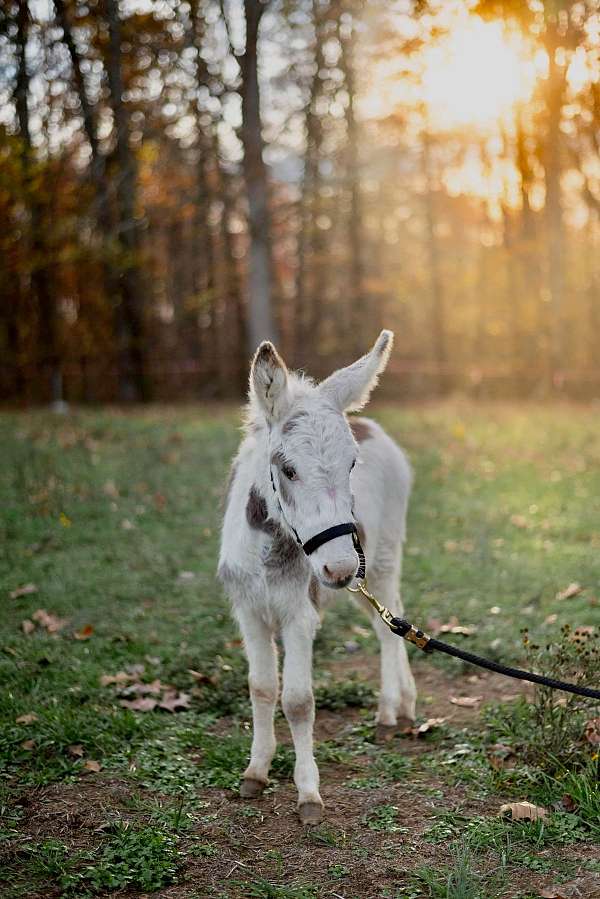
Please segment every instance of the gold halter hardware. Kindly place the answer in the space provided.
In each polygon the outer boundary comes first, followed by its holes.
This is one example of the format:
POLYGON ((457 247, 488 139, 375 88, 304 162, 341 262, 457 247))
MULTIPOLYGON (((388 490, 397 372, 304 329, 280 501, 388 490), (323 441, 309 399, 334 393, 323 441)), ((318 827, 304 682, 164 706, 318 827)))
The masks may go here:
POLYGON ((392 621, 394 617, 389 609, 379 602, 375 596, 369 590, 365 579, 356 581, 357 587, 345 587, 348 591, 354 594, 360 594, 365 597, 381 618, 388 627, 393 627, 392 621))

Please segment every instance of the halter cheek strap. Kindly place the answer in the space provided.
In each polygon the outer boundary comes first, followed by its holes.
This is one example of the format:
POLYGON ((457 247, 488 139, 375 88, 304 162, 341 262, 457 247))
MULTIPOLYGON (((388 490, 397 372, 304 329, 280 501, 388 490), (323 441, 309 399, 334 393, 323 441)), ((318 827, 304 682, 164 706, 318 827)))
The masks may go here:
POLYGON ((302 548, 305 554, 309 556, 321 546, 340 536, 351 534, 354 548, 359 557, 359 567, 355 576, 356 580, 364 580, 366 572, 366 563, 364 551, 361 545, 356 524, 352 522, 343 523, 333 526, 318 533, 303 543, 294 527, 288 522, 279 499, 271 467, 269 468, 272 487, 278 503, 280 511, 286 522, 294 534, 297 542, 302 548))

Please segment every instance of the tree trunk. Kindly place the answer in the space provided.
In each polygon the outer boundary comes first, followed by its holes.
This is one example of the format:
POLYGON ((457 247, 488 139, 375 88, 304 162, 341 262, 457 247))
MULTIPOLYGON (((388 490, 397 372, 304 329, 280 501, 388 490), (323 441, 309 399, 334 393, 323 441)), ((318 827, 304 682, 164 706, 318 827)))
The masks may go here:
POLYGON ((369 318, 364 291, 364 278, 362 212, 362 195, 360 181, 360 169, 358 151, 358 130, 355 113, 354 43, 355 39, 354 26, 352 22, 348 36, 340 36, 341 55, 340 66, 343 71, 348 98, 345 114, 347 141, 347 181, 350 198, 350 206, 348 223, 349 263, 349 300, 350 304, 348 318, 350 325, 349 339, 356 355, 365 351, 365 337, 364 333, 365 315, 369 318))
POLYGON ((421 157, 422 169, 425 185, 424 201, 427 242, 427 252, 429 261, 432 339, 435 360, 437 367, 438 390, 442 392, 450 385, 446 370, 447 356, 446 339, 445 308, 441 274, 440 257, 436 228, 436 215, 434 199, 434 189, 431 156, 431 139, 428 131, 424 129, 422 137, 422 152, 421 157))
POLYGON ((259 25, 265 6, 260 0, 244 0, 246 27, 246 44, 244 54, 239 60, 242 73, 241 97, 242 101, 242 119, 241 136, 244 152, 243 168, 247 194, 249 235, 250 242, 248 284, 249 288, 248 305, 248 331, 249 351, 253 352, 260 341, 266 339, 276 340, 277 335, 273 307, 273 277, 270 217, 268 199, 268 187, 266 167, 263 158, 263 141, 261 127, 257 48, 259 25))
POLYGON ((547 245, 548 285, 551 307, 551 319, 549 325, 551 375, 553 379, 563 366, 564 347, 563 342, 563 321, 565 297, 564 264, 564 239, 561 188, 561 149, 562 143, 560 126, 565 85, 565 69, 556 62, 556 51, 560 41, 556 24, 548 22, 546 32, 546 47, 549 63, 546 104, 548 125, 544 149, 544 161, 546 194, 545 213, 547 233, 547 245))
POLYGON ((15 91, 15 101, 20 133, 23 143, 23 170, 30 215, 30 226, 31 289, 37 306, 37 364, 42 396, 49 396, 53 403, 62 403, 62 382, 55 303, 50 287, 51 281, 47 258, 48 250, 46 245, 44 225, 44 210, 34 180, 34 161, 29 119, 29 75, 26 58, 30 16, 27 2, 18 2, 17 15, 17 71, 15 91))
POLYGON ((110 102, 114 118, 116 150, 116 195, 118 211, 118 242, 121 255, 119 277, 120 294, 116 314, 116 327, 118 347, 119 386, 118 391, 120 401, 149 400, 149 390, 143 348, 143 321, 142 278, 139 260, 140 245, 136 215, 136 198, 137 176, 135 161, 129 143, 129 127, 128 116, 123 97, 124 91, 121 58, 121 24, 119 15, 118 0, 104 0, 107 18, 109 37, 107 51, 107 75, 110 92, 110 102))

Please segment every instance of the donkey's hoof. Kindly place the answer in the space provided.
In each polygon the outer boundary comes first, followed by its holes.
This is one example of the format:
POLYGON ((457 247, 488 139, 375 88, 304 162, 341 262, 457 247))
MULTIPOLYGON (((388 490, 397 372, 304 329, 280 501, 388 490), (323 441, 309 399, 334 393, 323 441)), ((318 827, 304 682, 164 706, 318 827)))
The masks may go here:
POLYGON ((266 783, 252 778, 244 778, 241 783, 240 788, 240 797, 246 799, 255 799, 261 796, 266 786, 266 783))
POLYGON ((394 724, 390 725, 388 724, 376 723, 375 738, 376 743, 383 744, 391 742, 397 734, 399 729, 398 725, 394 724))
POLYGON ((299 805, 298 809, 298 813, 301 824, 306 825, 317 825, 323 820, 323 806, 316 802, 307 801, 299 805))

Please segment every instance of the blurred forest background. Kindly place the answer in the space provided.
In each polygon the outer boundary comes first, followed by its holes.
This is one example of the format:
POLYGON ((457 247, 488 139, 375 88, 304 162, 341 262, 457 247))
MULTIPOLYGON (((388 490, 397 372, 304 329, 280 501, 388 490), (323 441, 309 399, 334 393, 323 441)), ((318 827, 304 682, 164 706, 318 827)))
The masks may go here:
POLYGON ((90 402, 239 396, 245 383, 248 355, 262 337, 276 337, 289 363, 319 375, 363 352, 381 326, 395 328, 397 340, 388 388, 396 395, 433 395, 458 390, 476 395, 600 397, 600 5, 598 0, 269 0, 4 0, 0 5, 0 397, 17 402, 90 402))

